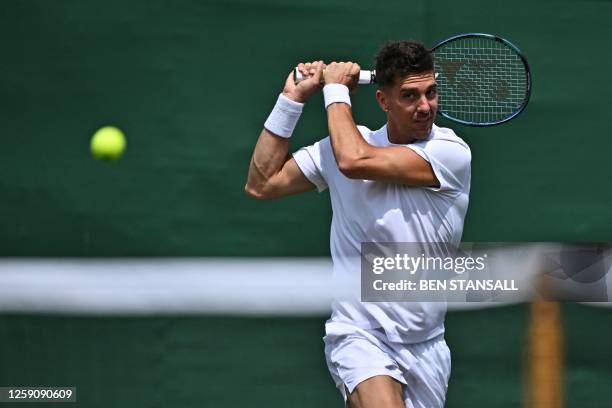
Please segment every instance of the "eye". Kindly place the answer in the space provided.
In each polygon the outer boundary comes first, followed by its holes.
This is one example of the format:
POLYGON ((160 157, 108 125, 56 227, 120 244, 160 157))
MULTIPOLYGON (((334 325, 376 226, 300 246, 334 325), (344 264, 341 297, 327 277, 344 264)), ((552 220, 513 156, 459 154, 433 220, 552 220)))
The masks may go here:
POLYGON ((437 94, 437 90, 436 88, 432 88, 427 91, 427 97, 430 99, 434 99, 437 94))
POLYGON ((414 92, 404 92, 402 95, 403 98, 408 99, 414 99, 416 95, 414 92))

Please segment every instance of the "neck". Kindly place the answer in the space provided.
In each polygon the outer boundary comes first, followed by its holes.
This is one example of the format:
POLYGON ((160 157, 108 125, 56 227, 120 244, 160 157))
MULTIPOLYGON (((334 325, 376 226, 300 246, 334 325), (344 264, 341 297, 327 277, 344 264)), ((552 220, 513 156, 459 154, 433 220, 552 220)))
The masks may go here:
POLYGON ((388 119, 387 122, 387 136, 390 143, 397 144, 410 144, 416 141, 417 138, 409 134, 403 129, 399 126, 393 122, 388 119))

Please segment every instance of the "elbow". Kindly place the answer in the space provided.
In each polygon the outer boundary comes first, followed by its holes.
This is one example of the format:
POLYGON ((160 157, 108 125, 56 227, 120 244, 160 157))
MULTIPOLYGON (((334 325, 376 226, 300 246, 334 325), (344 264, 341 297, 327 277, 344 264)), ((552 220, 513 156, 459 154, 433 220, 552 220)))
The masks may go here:
POLYGON ((352 179, 364 179, 368 169, 366 168, 371 161, 370 160, 373 156, 370 145, 356 149, 352 152, 348 152, 342 153, 336 156, 339 170, 345 177, 352 179))
POLYGON ((352 179, 357 179, 361 178, 362 172, 360 168, 359 161, 355 159, 348 158, 344 158, 338 162, 338 167, 341 173, 346 177, 352 179))
POLYGON ((245 186, 244 190, 246 195, 251 198, 260 201, 268 200, 272 198, 272 196, 267 192, 265 188, 257 188, 252 186, 247 183, 245 186))

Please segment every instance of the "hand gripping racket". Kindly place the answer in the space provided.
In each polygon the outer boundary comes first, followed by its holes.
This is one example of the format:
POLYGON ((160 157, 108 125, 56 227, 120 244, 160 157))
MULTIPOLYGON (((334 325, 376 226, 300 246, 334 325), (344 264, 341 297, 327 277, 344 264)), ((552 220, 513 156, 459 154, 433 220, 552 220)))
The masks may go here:
MULTIPOLYGON (((432 49, 434 56, 434 69, 436 74, 439 99, 439 113, 449 120, 472 126, 491 126, 506 122, 514 118, 522 112, 528 103, 531 92, 531 77, 529 65, 525 57, 517 47, 508 41, 495 35, 476 33, 469 33, 451 37, 441 42, 432 49)), ((376 82, 376 71, 360 71, 359 84, 370 84, 376 82)), ((295 73, 296 83, 304 78, 296 67, 295 73)))

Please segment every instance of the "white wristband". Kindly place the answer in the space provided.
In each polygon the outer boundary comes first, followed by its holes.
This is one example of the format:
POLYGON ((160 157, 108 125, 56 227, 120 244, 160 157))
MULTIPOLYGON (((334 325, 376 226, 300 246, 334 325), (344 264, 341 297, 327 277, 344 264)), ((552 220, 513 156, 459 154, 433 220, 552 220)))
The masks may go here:
POLYGON ((278 98, 276 103, 272 111, 264 124, 265 128, 274 134, 286 138, 290 138, 295 128, 303 109, 304 104, 290 100, 281 93, 278 98))
POLYGON ((345 103, 351 106, 351 103, 349 94, 349 90, 347 86, 340 84, 329 84, 324 86, 323 91, 325 108, 327 109, 331 104, 336 103, 345 103))

